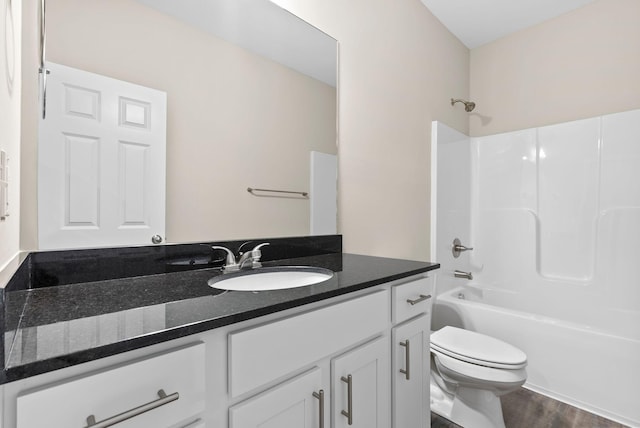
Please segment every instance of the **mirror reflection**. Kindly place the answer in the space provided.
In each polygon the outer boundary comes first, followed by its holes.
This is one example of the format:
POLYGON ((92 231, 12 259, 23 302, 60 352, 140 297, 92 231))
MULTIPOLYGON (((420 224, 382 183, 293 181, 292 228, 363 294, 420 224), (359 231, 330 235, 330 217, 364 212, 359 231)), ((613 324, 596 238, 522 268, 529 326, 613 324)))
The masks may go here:
POLYGON ((266 0, 191 0, 178 2, 167 0, 47 0, 47 61, 167 92, 166 150, 166 243, 302 235, 310 234, 310 199, 298 197, 261 197, 247 193, 247 187, 306 192, 310 191, 311 151, 336 155, 336 82, 337 42, 325 34, 266 0))

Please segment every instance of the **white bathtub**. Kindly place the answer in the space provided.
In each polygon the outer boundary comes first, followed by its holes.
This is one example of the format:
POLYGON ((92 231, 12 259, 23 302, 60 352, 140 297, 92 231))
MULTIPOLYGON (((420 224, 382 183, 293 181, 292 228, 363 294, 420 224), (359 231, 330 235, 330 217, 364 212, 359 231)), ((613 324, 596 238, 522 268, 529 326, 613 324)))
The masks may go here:
MULTIPOLYGON (((521 308, 528 298, 520 294, 501 290, 484 289, 478 286, 462 286, 438 295, 434 306, 433 319, 433 330, 438 329, 445 325, 453 325, 496 337, 514 345, 525 351, 528 357, 528 378, 525 387, 588 411, 633 427, 640 427, 640 338, 635 334, 625 334, 639 331, 640 323, 621 330, 609 331, 577 323, 508 308, 521 308)), ((548 302, 547 308, 555 308, 569 303, 548 302)))

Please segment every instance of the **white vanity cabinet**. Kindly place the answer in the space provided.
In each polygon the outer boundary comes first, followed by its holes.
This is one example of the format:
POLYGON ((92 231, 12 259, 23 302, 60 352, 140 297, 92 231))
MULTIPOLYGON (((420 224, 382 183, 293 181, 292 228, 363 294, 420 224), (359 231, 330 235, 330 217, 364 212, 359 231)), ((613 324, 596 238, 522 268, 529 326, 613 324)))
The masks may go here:
POLYGON ((389 425, 389 350, 387 337, 381 336, 332 359, 328 365, 323 362, 304 373, 275 386, 256 396, 243 401, 229 409, 229 428, 279 428, 384 427, 389 425), (331 381, 323 381, 327 372, 331 381))
POLYGON ((376 291, 294 316, 229 334, 229 395, 241 399, 229 409, 229 428, 279 427, 364 428, 417 428, 429 426, 429 350, 430 316, 433 288, 432 278, 421 275, 382 286, 376 291), (322 421, 320 417, 320 407, 324 408, 322 421), (261 391, 246 399, 254 391, 261 391))
POLYGON ((422 274, 330 299, 203 332, 2 385, 3 413, 0 428, 73 427, 86 428, 94 418, 97 423, 123 413, 134 414, 147 403, 152 409, 115 425, 124 428, 401 428, 429 427, 429 338, 432 279, 422 274))
POLYGON ((429 426, 429 391, 430 358, 429 351, 429 323, 428 316, 424 314, 392 329, 392 337, 393 360, 392 369, 393 405, 393 426, 397 428, 408 427, 422 427, 429 426))
POLYGON ((369 294, 256 327, 229 334, 229 381, 230 395, 234 397, 249 392, 265 384, 292 376, 264 392, 232 406, 229 411, 229 428, 277 427, 282 428, 346 426, 349 420, 354 427, 387 426, 389 417, 389 353, 387 332, 390 318, 390 299, 388 290, 379 290, 369 294), (293 376, 297 371, 308 370, 301 375, 293 376), (333 412, 329 417, 330 403, 333 412))
POLYGON ((331 363, 332 379, 332 427, 339 428, 363 428, 388 426, 390 408, 389 407, 390 392, 389 379, 389 352, 388 337, 381 337, 333 359, 331 363))
POLYGON ((432 278, 424 278, 392 287, 393 305, 393 316, 395 325, 392 329, 392 400, 393 428, 413 427, 430 427, 430 410, 428 404, 430 400, 430 341, 429 343, 433 285, 432 278))
POLYGON ((257 396, 244 401, 229 409, 229 428, 303 428, 320 426, 320 412, 324 410, 325 402, 325 392, 322 386, 322 374, 320 368, 316 367, 311 370, 257 396))

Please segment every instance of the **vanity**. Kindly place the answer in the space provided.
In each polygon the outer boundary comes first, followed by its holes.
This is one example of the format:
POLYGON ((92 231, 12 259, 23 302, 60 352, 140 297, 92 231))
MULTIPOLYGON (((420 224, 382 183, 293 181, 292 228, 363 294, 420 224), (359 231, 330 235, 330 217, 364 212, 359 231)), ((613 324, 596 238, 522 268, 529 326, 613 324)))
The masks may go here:
POLYGON ((263 267, 306 266, 333 271, 332 278, 309 286, 267 291, 229 291, 210 287, 207 280, 223 274, 224 255, 209 249, 213 245, 225 246, 235 253, 243 241, 32 253, 26 256, 4 291, 4 366, 1 389, 4 403, 3 427, 139 427, 280 427, 408 427, 429 426, 429 338, 433 282, 430 274, 439 264, 365 256, 342 253, 340 235, 315 237, 267 239, 270 245, 261 249, 263 267))

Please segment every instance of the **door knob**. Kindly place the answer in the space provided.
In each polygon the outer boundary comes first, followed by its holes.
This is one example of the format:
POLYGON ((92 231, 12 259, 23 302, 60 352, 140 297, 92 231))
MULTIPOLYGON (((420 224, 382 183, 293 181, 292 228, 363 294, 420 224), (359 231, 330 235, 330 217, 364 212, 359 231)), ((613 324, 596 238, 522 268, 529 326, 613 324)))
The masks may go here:
POLYGON ((155 235, 151 238, 151 242, 154 244, 159 244, 163 242, 163 238, 159 235, 155 235))

